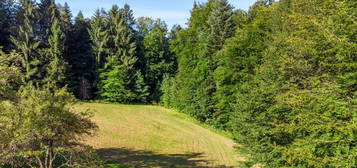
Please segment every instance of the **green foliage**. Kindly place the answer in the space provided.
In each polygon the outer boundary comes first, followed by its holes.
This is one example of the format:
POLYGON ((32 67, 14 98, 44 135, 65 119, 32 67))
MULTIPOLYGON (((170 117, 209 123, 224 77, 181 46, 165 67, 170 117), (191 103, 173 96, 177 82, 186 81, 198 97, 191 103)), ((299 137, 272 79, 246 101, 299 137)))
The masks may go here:
POLYGON ((235 16, 231 16, 227 1, 211 1, 205 4, 195 4, 191 14, 189 27, 179 32, 176 39, 171 42, 171 50, 178 55, 178 72, 174 78, 165 78, 162 87, 163 94, 162 101, 165 106, 178 109, 214 126, 232 131, 241 153, 247 153, 248 159, 245 163, 246 167, 257 164, 264 167, 354 167, 356 163, 356 79, 356 35, 354 30, 356 26, 356 3, 351 1, 331 2, 333 1, 283 0, 276 2, 262 0, 253 5, 247 14, 239 11, 235 12, 235 16), (236 31, 233 37, 229 37, 231 25, 236 25, 236 31))
POLYGON ((21 22, 22 24, 18 27, 18 31, 16 35, 11 36, 11 40, 15 47, 18 52, 22 54, 21 65, 25 72, 24 81, 28 81, 32 79, 37 75, 38 71, 39 59, 36 50, 39 46, 40 42, 38 38, 35 34, 35 23, 37 15, 37 8, 32 0, 20 0, 21 8, 21 22))
POLYGON ((234 30, 233 15, 232 7, 224 0, 213 0, 203 4, 196 4, 193 9, 189 23, 189 28, 178 33, 176 39, 171 43, 172 47, 172 52, 178 54, 178 72, 176 78, 177 89, 174 106, 178 109, 190 114, 201 121, 209 121, 213 119, 213 115, 216 111, 215 106, 217 100, 214 99, 214 95, 217 90, 214 79, 214 72, 217 67, 218 58, 217 53, 223 46, 227 38, 230 38, 233 34, 234 30))
POLYGON ((0 44, 5 52, 0 52, 0 155, 1 163, 20 164, 48 165, 49 153, 59 153, 61 157, 52 161, 57 164, 64 163, 65 157, 76 155, 81 151, 73 148, 69 144, 75 142, 78 134, 87 134, 85 125, 90 125, 87 115, 74 113, 69 107, 73 102, 73 97, 61 88, 67 83, 78 98, 87 99, 96 97, 102 101, 120 103, 143 103, 160 101, 164 106, 177 109, 194 117, 198 120, 233 133, 235 141, 239 144, 239 151, 248 155, 244 166, 279 167, 356 167, 357 157, 356 141, 357 47, 357 2, 350 0, 337 1, 333 0, 258 0, 248 11, 234 10, 227 0, 210 0, 205 3, 195 3, 186 29, 174 27, 170 34, 164 22, 143 17, 136 20, 128 4, 121 8, 114 5, 110 11, 98 10, 91 19, 85 19, 81 11, 73 21, 68 4, 58 5, 52 0, 42 0, 38 2, 31 0, 20 0, 18 6, 11 0, 0 0, 0 44), (29 87, 23 87, 24 83, 29 83, 29 87))
POLYGON ((137 46, 132 29, 131 18, 131 11, 128 6, 119 10, 115 5, 108 14, 109 26, 109 31, 110 37, 108 41, 108 53, 112 56, 107 56, 105 65, 100 71, 99 77, 98 90, 97 94, 99 99, 109 102, 123 103, 142 102, 147 102, 147 98, 149 94, 148 86, 147 86, 141 73, 136 67, 138 59, 137 56, 137 46))
POLYGON ((213 8, 211 13, 207 21, 208 22, 210 31, 209 32, 209 45, 212 53, 208 54, 212 54, 216 51, 220 50, 223 46, 226 40, 233 36, 235 28, 235 27, 233 19, 233 8, 229 3, 227 0, 215 0, 213 8))
POLYGON ((59 87, 63 86, 64 81, 66 77, 65 75, 66 71, 66 67, 67 63, 65 62, 63 57, 64 55, 64 44, 63 42, 65 37, 63 31, 61 30, 61 26, 59 20, 55 18, 51 26, 51 32, 48 40, 49 46, 48 50, 46 52, 48 61, 50 62, 46 70, 47 71, 47 75, 44 81, 47 85, 50 85, 54 87, 59 87))
POLYGON ((12 0, 0 0, 0 46, 4 46, 3 50, 8 51, 10 50, 11 41, 10 40, 11 30, 14 25, 14 23, 12 22, 14 18, 14 6, 13 8, 14 1, 12 0))
MULTIPOLYGON (((97 71, 103 67, 108 49, 106 47, 107 44, 109 39, 108 31, 106 28, 107 22, 106 24, 105 17, 105 11, 97 9, 92 19, 91 27, 89 31, 90 36, 92 44, 92 50, 93 56, 95 59, 95 65, 94 70, 97 71)), ((96 78, 98 78, 98 75, 96 75, 96 78)))
POLYGON ((21 83, 21 74, 19 68, 12 62, 19 62, 20 55, 14 52, 13 52, 9 54, 5 54, 0 47, 0 101, 7 100, 9 99, 14 100, 15 98, 15 93, 17 88, 21 83))
POLYGON ((65 59, 68 63, 70 68, 67 72, 70 80, 69 85, 71 90, 78 98, 83 99, 90 99, 94 97, 95 90, 93 87, 97 80, 97 74, 94 68, 95 66, 95 60, 91 51, 91 44, 90 36, 88 30, 90 27, 90 21, 84 17, 80 11, 75 18, 75 22, 73 26, 71 26, 71 31, 69 32, 68 42, 69 58, 65 59))
POLYGON ((156 21, 146 18, 146 20, 141 20, 142 27, 138 27, 141 31, 143 38, 142 42, 143 50, 143 58, 139 61, 143 67, 142 69, 144 73, 145 79, 150 88, 150 100, 158 102, 161 95, 160 89, 160 85, 163 79, 163 75, 166 73, 172 72, 172 68, 175 61, 170 58, 168 40, 166 36, 167 34, 167 27, 165 23, 160 20, 156 20, 156 21))
POLYGON ((161 98, 161 103, 165 106, 163 107, 171 108, 175 108, 175 100, 176 94, 175 92, 176 88, 175 82, 175 78, 170 76, 166 74, 164 77, 161 87, 162 88, 160 88, 163 94, 161 98))
MULTIPOLYGON (((73 96, 64 89, 54 89, 45 88, 39 89, 30 85, 22 88, 18 92, 16 101, 3 101, 0 105, 1 110, 0 125, 1 129, 0 133, 1 137, 0 153, 1 163, 10 164, 14 167, 25 167, 30 166, 50 168, 54 165, 58 158, 65 157, 64 151, 76 151, 76 144, 80 135, 91 135, 96 126, 90 119, 91 115, 90 111, 84 111, 78 112, 73 109, 73 106, 76 102, 73 96)), ((77 156, 71 154, 62 165, 74 166, 77 156)), ((57 164, 57 167, 62 166, 57 164)))
POLYGON ((132 102, 135 98, 135 94, 131 88, 130 88, 132 80, 128 74, 128 72, 125 66, 121 65, 116 65, 112 67, 110 71, 100 73, 100 82, 97 84, 100 89, 98 93, 101 99, 107 102, 111 102, 126 103, 132 102))
POLYGON ((354 38, 350 38, 348 29, 355 24, 350 20, 353 13, 349 2, 340 2, 331 6, 331 3, 323 1, 281 1, 269 8, 274 9, 273 16, 282 19, 276 20, 274 36, 268 47, 264 52, 262 65, 257 68, 256 74, 252 80, 243 83, 237 97, 235 112, 232 118, 233 128, 237 143, 245 144, 242 150, 251 155, 251 164, 260 163, 267 167, 356 167, 356 139, 355 135, 356 129, 356 112, 354 80, 349 80, 356 70, 355 60, 351 59, 353 54, 356 50, 354 42, 354 38), (340 82, 341 76, 348 76, 344 82, 340 82), (302 10, 313 6, 315 10, 302 10), (346 83, 350 87, 343 87, 346 83))
POLYGON ((244 23, 248 16, 243 16, 240 21, 244 24, 244 28, 238 27, 236 31, 235 36, 227 41, 223 49, 217 53, 218 60, 217 67, 214 72, 214 79, 217 90, 214 96, 217 101, 216 106, 216 110, 214 117, 218 125, 222 128, 229 129, 228 124, 230 116, 234 110, 233 107, 236 100, 236 93, 243 90, 240 90, 241 84, 252 79, 255 73, 255 68, 259 66, 262 61, 261 60, 263 56, 263 52, 267 47, 267 41, 269 41, 269 37, 271 30, 271 10, 265 6, 256 6, 251 8, 250 13, 255 13, 254 19, 249 23, 244 23))
POLYGON ((149 88, 146 84, 144 80, 144 78, 140 71, 137 71, 135 74, 135 88, 134 92, 136 96, 135 97, 135 102, 144 102, 144 103, 148 102, 148 99, 150 92, 149 93, 149 88))

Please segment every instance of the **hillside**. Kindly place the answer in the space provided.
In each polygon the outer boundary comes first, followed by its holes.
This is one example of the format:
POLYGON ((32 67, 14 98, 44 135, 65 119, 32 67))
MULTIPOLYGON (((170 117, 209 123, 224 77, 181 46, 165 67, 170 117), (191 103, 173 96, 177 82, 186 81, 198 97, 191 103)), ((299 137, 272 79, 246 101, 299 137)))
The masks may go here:
POLYGON ((87 139, 86 143, 95 147, 102 158, 118 163, 134 167, 233 167, 239 159, 235 154, 233 149, 234 143, 231 139, 224 137, 198 125, 189 117, 183 114, 157 106, 131 105, 116 105, 91 103, 81 104, 80 108, 84 109, 88 108, 94 110, 95 114, 94 121, 98 124, 99 128, 97 136, 87 139))

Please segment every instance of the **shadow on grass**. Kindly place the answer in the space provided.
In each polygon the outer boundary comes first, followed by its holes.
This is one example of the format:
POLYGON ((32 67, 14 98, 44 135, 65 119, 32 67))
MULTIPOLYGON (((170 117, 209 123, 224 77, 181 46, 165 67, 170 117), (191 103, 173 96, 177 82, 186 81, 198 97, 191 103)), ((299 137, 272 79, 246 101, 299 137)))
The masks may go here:
POLYGON ((152 167, 163 168, 232 168, 234 167, 222 166, 202 166, 205 165, 212 165, 212 161, 202 159, 204 157, 203 153, 176 154, 158 154, 150 151, 136 150, 120 148, 108 148, 104 149, 100 149, 96 152, 104 159, 110 162, 125 165, 130 167, 139 168, 148 168, 152 167))

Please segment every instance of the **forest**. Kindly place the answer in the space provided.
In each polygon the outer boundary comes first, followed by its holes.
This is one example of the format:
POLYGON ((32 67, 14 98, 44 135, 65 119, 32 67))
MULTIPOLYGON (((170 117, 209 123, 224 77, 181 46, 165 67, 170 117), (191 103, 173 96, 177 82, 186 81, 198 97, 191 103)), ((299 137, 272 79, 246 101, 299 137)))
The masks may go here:
POLYGON ((92 147, 82 144, 80 136, 92 136, 99 127, 91 119, 93 113, 89 110, 78 111, 73 108, 79 101, 125 104, 156 104, 184 113, 213 128, 229 132, 236 144, 236 152, 243 155, 246 160, 239 162, 240 167, 293 168, 357 168, 357 0, 259 0, 247 11, 236 9, 226 0, 209 0, 205 2, 194 2, 186 26, 174 25, 170 31, 165 21, 148 17, 135 18, 129 5, 121 6, 113 5, 110 10, 98 9, 91 18, 86 18, 81 12, 74 17, 68 4, 58 4, 53 0, 0 0, 0 168, 88 168, 106 167, 92 147))

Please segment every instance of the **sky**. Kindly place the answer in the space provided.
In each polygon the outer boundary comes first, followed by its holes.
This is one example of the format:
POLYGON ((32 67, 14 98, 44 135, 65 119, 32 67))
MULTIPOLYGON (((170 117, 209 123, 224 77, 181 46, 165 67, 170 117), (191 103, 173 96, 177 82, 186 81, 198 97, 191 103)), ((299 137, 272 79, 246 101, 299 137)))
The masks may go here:
MULTIPOLYGON (((58 0, 55 2, 63 4, 66 2, 68 3, 74 16, 76 16, 79 11, 82 11, 85 17, 91 17, 96 9, 103 8, 107 10, 111 8, 112 5, 116 4, 122 8, 125 3, 129 4, 134 13, 135 17, 147 16, 153 18, 159 18, 165 21, 169 27, 169 28, 176 24, 181 24, 179 25, 184 26, 190 16, 190 11, 193 6, 194 0, 58 0)), ((248 10, 249 8, 256 0, 228 0, 236 9, 248 10)), ((204 2, 207 0, 196 0, 199 2, 204 2)))

